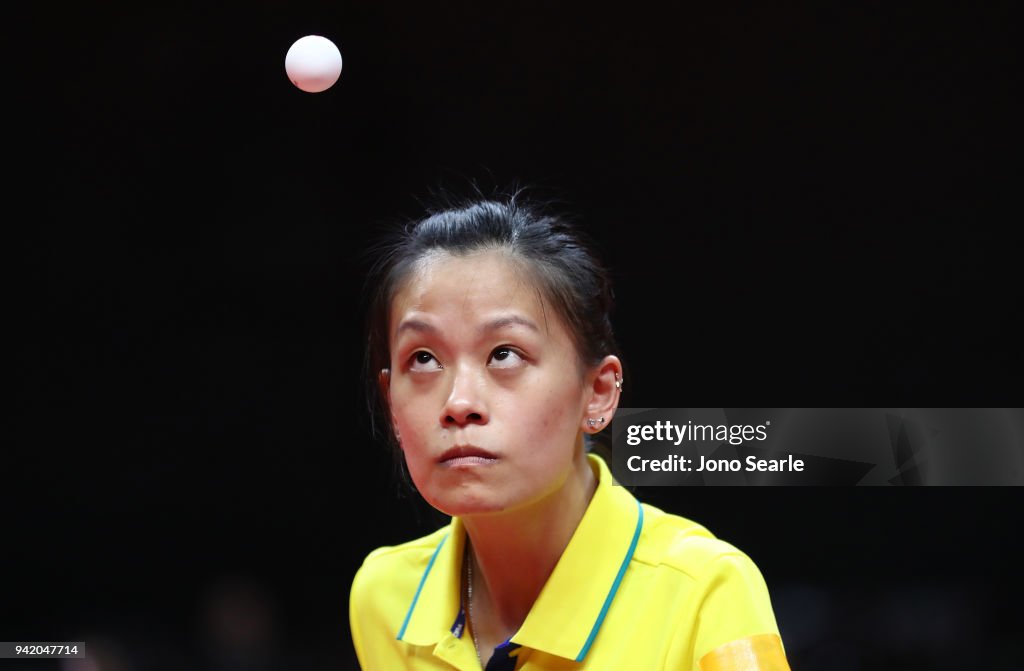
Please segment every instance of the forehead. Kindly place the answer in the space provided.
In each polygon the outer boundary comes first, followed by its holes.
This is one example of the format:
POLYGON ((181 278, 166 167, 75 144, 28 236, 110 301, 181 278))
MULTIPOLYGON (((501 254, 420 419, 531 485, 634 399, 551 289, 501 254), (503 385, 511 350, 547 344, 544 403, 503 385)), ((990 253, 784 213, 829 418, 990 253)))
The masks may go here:
POLYGON ((390 319, 392 334, 402 320, 412 314, 429 314, 472 322, 502 311, 519 314, 532 320, 543 330, 548 331, 555 321, 536 283, 530 279, 522 264, 501 251, 487 250, 460 256, 440 252, 426 256, 415 263, 392 300, 390 319))

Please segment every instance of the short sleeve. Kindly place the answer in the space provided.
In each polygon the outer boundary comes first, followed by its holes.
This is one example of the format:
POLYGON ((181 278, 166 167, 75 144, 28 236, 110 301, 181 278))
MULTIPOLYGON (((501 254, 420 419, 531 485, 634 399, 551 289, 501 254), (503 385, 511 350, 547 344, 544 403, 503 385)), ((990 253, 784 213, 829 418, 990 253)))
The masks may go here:
POLYGON ((702 671, 789 671, 766 584, 759 569, 746 555, 737 552, 719 556, 711 563, 704 585, 704 593, 696 622, 693 668, 702 671))

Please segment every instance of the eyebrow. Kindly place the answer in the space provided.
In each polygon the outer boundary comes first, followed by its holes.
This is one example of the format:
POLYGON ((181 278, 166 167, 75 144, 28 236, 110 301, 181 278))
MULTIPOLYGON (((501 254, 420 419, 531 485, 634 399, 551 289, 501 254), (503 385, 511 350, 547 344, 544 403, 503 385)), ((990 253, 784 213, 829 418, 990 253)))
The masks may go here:
POLYGON ((538 326, 532 321, 519 315, 509 315, 496 318, 481 325, 478 331, 482 333, 498 330, 507 326, 518 325, 523 326, 535 332, 539 332, 538 326))
MULTIPOLYGON (((501 329, 509 326, 518 325, 523 326, 535 332, 539 332, 538 326, 532 321, 524 317, 517 315, 509 315, 496 318, 481 325, 478 330, 481 334, 501 329)), ((431 324, 422 320, 416 319, 407 319, 402 322, 396 331, 396 336, 407 330, 422 333, 436 333, 437 329, 431 324)))

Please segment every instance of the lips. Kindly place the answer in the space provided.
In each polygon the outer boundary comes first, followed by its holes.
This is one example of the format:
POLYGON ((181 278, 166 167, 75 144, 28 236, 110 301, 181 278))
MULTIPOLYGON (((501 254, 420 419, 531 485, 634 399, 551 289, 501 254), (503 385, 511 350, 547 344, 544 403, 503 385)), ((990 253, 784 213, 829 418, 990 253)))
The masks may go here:
POLYGON ((471 445, 459 445, 446 450, 441 456, 438 461, 444 465, 469 465, 490 463, 497 460, 497 455, 481 448, 471 445))

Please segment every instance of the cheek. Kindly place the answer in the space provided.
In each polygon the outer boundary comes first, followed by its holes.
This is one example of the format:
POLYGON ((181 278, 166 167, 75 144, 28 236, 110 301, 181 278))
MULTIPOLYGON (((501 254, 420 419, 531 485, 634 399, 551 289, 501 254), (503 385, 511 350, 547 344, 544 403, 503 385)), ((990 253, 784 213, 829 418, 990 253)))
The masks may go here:
POLYGON ((392 422, 395 432, 403 439, 402 444, 403 450, 406 446, 406 443, 415 436, 415 425, 410 422, 408 408, 401 410, 392 412, 392 422))
POLYGON ((425 435, 428 431, 432 416, 424 403, 411 402, 398 397, 394 397, 391 414, 392 422, 396 432, 400 434, 402 450, 406 451, 415 447, 420 436, 425 435))
POLYGON ((569 392, 542 397, 537 401, 519 409, 519 416, 523 418, 533 418, 530 422, 534 427, 533 433, 542 436, 553 438, 557 435, 562 438, 569 434, 574 435, 578 421, 577 412, 577 397, 569 392))

